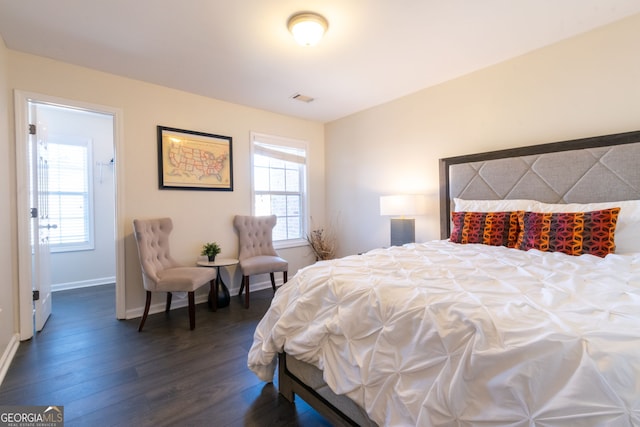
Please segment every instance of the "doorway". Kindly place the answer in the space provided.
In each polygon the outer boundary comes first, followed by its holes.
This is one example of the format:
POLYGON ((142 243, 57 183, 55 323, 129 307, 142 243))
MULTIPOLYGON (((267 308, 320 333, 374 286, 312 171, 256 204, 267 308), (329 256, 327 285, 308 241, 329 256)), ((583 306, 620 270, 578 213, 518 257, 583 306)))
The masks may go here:
POLYGON ((116 282, 116 318, 123 318, 124 309, 123 274, 123 240, 119 235, 119 177, 116 157, 120 143, 120 111, 107 107, 15 91, 16 121, 16 134, 16 148, 18 195, 19 287, 20 340, 31 339, 35 330, 41 329, 46 321, 47 303, 51 307, 50 291, 112 283, 116 282), (43 149, 47 154, 47 180, 32 173, 38 164, 43 162, 37 151, 43 149), (46 229, 46 249, 42 243, 42 229, 46 229), (83 172, 86 177, 86 185, 72 185, 83 179, 83 172), (46 192, 48 204, 39 202, 46 192), (69 173, 76 169, 75 176, 60 176, 69 173), (44 192, 38 186, 47 188, 44 192))

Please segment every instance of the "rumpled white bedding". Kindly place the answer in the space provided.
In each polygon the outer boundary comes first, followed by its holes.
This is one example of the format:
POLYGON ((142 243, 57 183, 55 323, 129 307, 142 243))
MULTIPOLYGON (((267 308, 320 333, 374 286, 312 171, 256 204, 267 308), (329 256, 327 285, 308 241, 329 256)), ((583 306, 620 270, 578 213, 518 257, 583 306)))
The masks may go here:
POLYGON ((272 381, 278 352, 285 352, 323 370, 325 380, 336 393, 347 395, 367 411, 371 419, 381 425, 406 426, 597 426, 640 426, 640 254, 600 258, 589 255, 574 257, 559 253, 546 253, 480 245, 459 245, 444 240, 376 250, 363 254, 317 263, 301 270, 275 294, 271 307, 257 327, 247 364, 263 381, 272 381))

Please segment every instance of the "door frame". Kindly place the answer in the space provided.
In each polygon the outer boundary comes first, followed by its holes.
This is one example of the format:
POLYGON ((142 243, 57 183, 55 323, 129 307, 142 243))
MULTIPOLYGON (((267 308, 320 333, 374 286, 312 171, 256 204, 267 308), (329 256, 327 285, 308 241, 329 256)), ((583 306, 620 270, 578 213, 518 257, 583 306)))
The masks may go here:
POLYGON ((33 336, 32 279, 32 269, 30 234, 30 210, 28 170, 29 163, 27 146, 28 142, 28 106, 30 101, 95 112, 112 116, 114 125, 114 160, 115 218, 116 284, 116 319, 126 318, 125 291, 124 251, 125 231, 123 226, 124 210, 124 166, 124 161, 123 114, 122 109, 18 90, 14 90, 15 135, 16 163, 17 242, 18 248, 18 318, 20 341, 27 340, 33 336))

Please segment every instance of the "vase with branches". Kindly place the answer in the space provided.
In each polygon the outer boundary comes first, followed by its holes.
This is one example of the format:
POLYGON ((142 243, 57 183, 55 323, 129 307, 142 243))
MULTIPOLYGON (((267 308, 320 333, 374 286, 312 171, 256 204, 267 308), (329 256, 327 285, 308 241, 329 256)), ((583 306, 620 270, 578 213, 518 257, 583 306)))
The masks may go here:
POLYGON ((316 260, 329 260, 335 258, 336 246, 336 239, 334 234, 329 230, 322 228, 314 229, 307 235, 307 240, 316 257, 316 260))

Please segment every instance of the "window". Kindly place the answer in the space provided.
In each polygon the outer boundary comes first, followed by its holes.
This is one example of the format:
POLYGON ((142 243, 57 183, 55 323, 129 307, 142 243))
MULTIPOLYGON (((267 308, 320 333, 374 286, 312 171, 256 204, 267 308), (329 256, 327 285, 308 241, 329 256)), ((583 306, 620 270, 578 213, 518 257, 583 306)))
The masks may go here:
POLYGON ((305 142, 260 134, 252 133, 252 181, 253 215, 269 215, 274 214, 279 218, 273 232, 274 244, 279 247, 295 246, 306 242, 307 223, 306 218, 306 168, 307 148, 305 142))
POLYGON ((50 249, 55 252, 93 249, 93 226, 92 221, 93 215, 91 179, 91 141, 71 138, 50 137, 48 143, 48 187, 49 219, 51 224, 56 224, 57 228, 50 230, 50 249))

